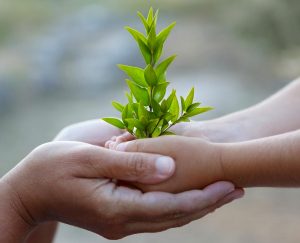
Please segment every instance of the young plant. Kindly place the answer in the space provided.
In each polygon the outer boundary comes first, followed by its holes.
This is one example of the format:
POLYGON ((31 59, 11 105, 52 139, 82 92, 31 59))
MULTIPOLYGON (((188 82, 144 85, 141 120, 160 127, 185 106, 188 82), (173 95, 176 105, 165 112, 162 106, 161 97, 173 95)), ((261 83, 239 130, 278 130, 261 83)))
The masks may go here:
POLYGON ((129 78, 126 81, 130 91, 126 93, 128 104, 123 105, 113 100, 112 104, 121 114, 122 119, 114 118, 103 118, 104 121, 121 129, 125 129, 137 138, 144 138, 157 137, 163 135, 172 135, 169 129, 176 124, 182 122, 189 122, 191 117, 195 116, 213 109, 210 107, 200 107, 201 102, 194 102, 194 89, 193 87, 186 98, 180 97, 180 104, 176 94, 176 90, 173 89, 170 95, 165 97, 167 89, 170 83, 167 82, 166 73, 168 68, 177 56, 173 55, 158 63, 162 54, 164 45, 171 31, 177 23, 174 22, 157 34, 156 30, 158 15, 158 11, 154 12, 151 7, 146 18, 142 13, 138 12, 138 15, 142 22, 145 28, 145 35, 137 30, 126 26, 126 29, 132 36, 137 43, 146 64, 145 68, 123 65, 118 65, 120 69, 126 73, 129 78))

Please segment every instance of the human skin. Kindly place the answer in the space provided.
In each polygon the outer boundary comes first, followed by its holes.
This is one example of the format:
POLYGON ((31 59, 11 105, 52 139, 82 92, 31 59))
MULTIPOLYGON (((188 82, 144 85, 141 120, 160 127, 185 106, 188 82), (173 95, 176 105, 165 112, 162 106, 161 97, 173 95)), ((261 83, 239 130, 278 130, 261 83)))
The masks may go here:
POLYGON ((128 142, 128 148, 121 142, 135 139, 128 133, 106 142, 107 147, 124 151, 139 151, 164 154, 173 157, 177 163, 177 170, 172 179, 159 186, 141 186, 146 191, 152 190, 177 191, 185 190, 189 188, 200 188, 208 183, 219 180, 229 180, 241 187, 262 186, 299 186, 297 179, 299 175, 297 174, 300 142, 299 141, 300 115, 299 109, 300 105, 300 80, 298 79, 276 94, 259 104, 250 108, 215 120, 204 122, 185 123, 174 128, 175 132, 180 135, 197 137, 202 139, 171 137, 128 142))
POLYGON ((15 168, 0 180, 0 212, 1 216, 0 223, 1 232, 0 242, 23 242, 26 238, 37 226, 49 221, 59 221, 77 226, 92 231, 110 239, 118 239, 128 235, 143 232, 157 232, 173 227, 177 227, 199 218, 234 199, 242 196, 243 192, 235 189, 231 183, 225 182, 220 182, 209 186, 203 190, 195 190, 177 194, 172 194, 160 192, 147 193, 121 186, 106 178, 114 178, 127 181, 138 181, 146 183, 158 183, 165 179, 174 172, 174 168, 164 175, 159 175, 155 160, 163 156, 157 155, 115 152, 93 145, 77 142, 54 142, 40 146, 31 153, 15 168))
POLYGON ((155 153, 171 156, 176 162, 176 173, 168 180, 158 185, 151 186, 146 186, 139 184, 137 186, 145 191, 155 191, 178 192, 190 189, 199 189, 213 182, 223 180, 230 181, 239 187, 300 187, 300 129, 296 131, 260 139, 238 143, 213 143, 197 138, 191 138, 180 136, 167 136, 153 139, 135 140, 128 142, 119 144, 116 149, 119 151, 134 152, 155 153))
POLYGON ((300 78, 299 78, 275 94, 263 101, 251 107, 216 119, 201 122, 181 123, 176 125, 172 130, 178 135, 201 138, 212 142, 225 143, 241 142, 280 134, 296 130, 300 128, 300 114, 299 110, 300 104, 300 78))

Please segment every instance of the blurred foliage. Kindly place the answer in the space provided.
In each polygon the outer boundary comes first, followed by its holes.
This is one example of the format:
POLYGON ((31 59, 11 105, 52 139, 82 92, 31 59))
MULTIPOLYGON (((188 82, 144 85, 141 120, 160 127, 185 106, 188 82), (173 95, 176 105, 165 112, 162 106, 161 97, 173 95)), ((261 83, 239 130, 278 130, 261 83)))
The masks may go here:
POLYGON ((39 29, 43 27, 43 25, 55 20, 56 16, 63 16, 67 13, 77 9, 84 5, 93 4, 107 5, 123 11, 126 9, 132 11, 132 7, 137 8, 147 9, 149 5, 162 8, 164 11, 177 9, 180 14, 189 15, 198 15, 199 18, 205 18, 222 23, 224 27, 228 27, 235 31, 241 37, 257 44, 269 51, 287 50, 290 48, 298 47, 300 43, 300 34, 299 30, 300 20, 300 1, 296 0, 250 0, 230 0, 226 1, 216 0, 193 0, 181 1, 175 0, 153 1, 121 1, 111 0, 112 1, 94 0, 83 1, 75 0, 65 0, 59 1, 45 0, 41 1, 33 0, 11 0, 0 2, 0 41, 8 40, 11 35, 18 33, 18 37, 25 33, 28 28, 39 29), (121 9, 119 5, 123 5, 121 9))

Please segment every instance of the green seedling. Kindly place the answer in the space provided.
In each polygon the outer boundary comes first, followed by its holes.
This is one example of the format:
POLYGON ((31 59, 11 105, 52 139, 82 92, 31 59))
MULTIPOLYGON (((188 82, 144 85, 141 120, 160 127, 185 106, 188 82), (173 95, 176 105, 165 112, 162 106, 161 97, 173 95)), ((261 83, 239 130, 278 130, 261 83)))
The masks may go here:
POLYGON ((121 119, 115 118, 103 118, 104 121, 121 129, 125 129, 137 138, 146 138, 157 137, 163 135, 174 135, 168 130, 173 126, 181 122, 189 122, 190 118, 213 109, 210 107, 200 106, 201 102, 194 102, 194 89, 193 87, 186 98, 181 96, 179 101, 176 94, 176 90, 173 89, 171 93, 166 97, 167 88, 170 84, 167 80, 166 73, 171 63, 175 60, 176 56, 171 56, 160 62, 161 57, 164 45, 171 31, 177 23, 175 22, 164 29, 157 34, 157 28, 158 11, 154 12, 151 7, 146 18, 142 13, 138 12, 138 15, 142 22, 145 28, 145 34, 142 33, 130 27, 124 27, 132 36, 137 43, 146 64, 145 68, 123 65, 117 65, 128 77, 126 81, 130 91, 125 93, 129 102, 125 105, 115 101, 112 102, 113 107, 121 113, 121 119))

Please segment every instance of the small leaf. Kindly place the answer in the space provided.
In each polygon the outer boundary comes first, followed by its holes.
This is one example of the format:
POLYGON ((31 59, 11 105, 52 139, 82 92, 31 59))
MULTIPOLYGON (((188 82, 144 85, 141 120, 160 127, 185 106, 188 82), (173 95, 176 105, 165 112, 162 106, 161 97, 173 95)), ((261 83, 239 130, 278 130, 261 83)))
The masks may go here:
POLYGON ((171 105, 169 110, 172 115, 175 116, 170 120, 173 122, 175 122, 178 118, 180 114, 180 112, 179 103, 177 98, 176 95, 175 95, 173 99, 173 101, 171 105))
POLYGON ((150 26, 152 24, 153 20, 153 16, 154 12, 153 13, 153 9, 152 6, 149 10, 147 20, 148 25, 150 26))
POLYGON ((141 52, 143 56, 146 63, 146 64, 150 64, 152 61, 152 55, 150 49, 148 47, 143 41, 139 40, 138 39, 138 44, 141 52))
POLYGON ((151 135, 152 139, 153 138, 160 136, 161 132, 161 127, 164 121, 162 120, 161 120, 151 135))
POLYGON ((148 87, 148 86, 145 80, 144 75, 144 71, 143 69, 138 67, 130 66, 119 64, 118 67, 128 75, 131 79, 133 81, 137 84, 143 87, 148 87))
POLYGON ((142 13, 138 11, 137 13, 141 20, 145 28, 147 33, 149 33, 149 26, 146 19, 142 13))
POLYGON ((125 27, 125 28, 133 37, 137 42, 140 40, 145 44, 147 43, 147 40, 145 36, 140 32, 128 26, 125 27))
POLYGON ((149 115, 148 116, 148 112, 144 106, 140 103, 138 107, 138 117, 140 118, 145 117, 143 118, 148 119, 149 115))
POLYGON ((189 106, 192 105, 194 98, 194 87, 193 87, 190 92, 185 101, 185 107, 187 110, 189 106))
POLYGON ((163 48, 164 44, 170 33, 172 29, 173 29, 176 24, 176 22, 173 22, 173 23, 164 29, 157 35, 155 48, 154 49, 154 62, 156 63, 159 59, 162 53, 163 48))
POLYGON ((156 63, 157 63, 157 62, 160 58, 162 54, 163 46, 164 45, 160 46, 157 46, 157 40, 156 42, 156 47, 153 49, 155 49, 154 52, 153 62, 156 63))
POLYGON ((166 109, 169 110, 171 106, 175 96, 176 96, 176 90, 173 89, 172 92, 166 101, 166 109))
POLYGON ((168 37, 173 28, 175 27, 176 23, 177 22, 173 22, 173 23, 169 25, 169 26, 164 29, 159 33, 157 38, 160 43, 158 43, 159 45, 163 45, 166 40, 168 37))
POLYGON ((164 97, 166 93, 166 90, 169 84, 169 82, 164 82, 166 83, 162 83, 156 86, 155 87, 153 91, 153 96, 155 100, 159 103, 164 97))
POLYGON ((158 81, 156 74, 152 66, 153 65, 148 65, 145 70, 144 72, 144 76, 147 83, 150 87, 152 87, 156 85, 157 85, 158 81))
POLYGON ((195 103, 191 105, 190 105, 187 110, 187 112, 189 112, 193 110, 201 105, 201 103, 195 103))
POLYGON ((170 131, 166 131, 164 132, 160 135, 165 136, 176 135, 176 134, 170 131))
POLYGON ((157 9, 157 11, 155 13, 153 22, 156 27, 157 23, 159 13, 159 9, 157 9))
POLYGON ((212 107, 199 107, 201 108, 196 108, 190 112, 185 115, 188 117, 192 117, 198 115, 202 113, 204 113, 213 109, 212 107))
POLYGON ((184 98, 181 96, 180 97, 181 101, 181 105, 182 113, 186 111, 185 102, 184 98))
POLYGON ((145 132, 143 130, 137 129, 136 129, 135 133, 135 137, 139 139, 146 138, 147 137, 145 132))
POLYGON ((124 108, 122 113, 122 117, 123 123, 126 125, 124 126, 128 126, 128 125, 126 121, 127 118, 133 118, 132 106, 129 104, 127 104, 124 108))
POLYGON ((117 101, 113 101, 112 104, 116 110, 119 110, 117 111, 123 112, 124 108, 124 106, 118 102, 117 101))
POLYGON ((129 103, 132 104, 133 102, 133 97, 132 93, 125 92, 125 94, 127 98, 129 103))
POLYGON ((101 119, 108 123, 112 125, 121 129, 125 129, 125 127, 124 123, 120 120, 116 118, 103 118, 101 119))
POLYGON ((147 43, 149 48, 150 48, 150 50, 154 51, 155 46, 156 42, 156 32, 154 23, 151 27, 151 28, 149 32, 148 39, 147 43))
POLYGON ((186 117, 182 117, 175 123, 186 122, 191 122, 189 121, 191 120, 186 117))
POLYGON ((147 64, 151 63, 152 59, 151 51, 149 49, 146 43, 147 43, 147 39, 146 38, 143 34, 136 30, 129 27, 125 27, 125 28, 133 37, 137 42, 140 50, 147 64))
POLYGON ((149 95, 147 89, 141 87, 137 85, 133 82, 130 80, 126 80, 127 84, 138 103, 142 103, 144 106, 148 106, 149 104, 149 95))
POLYGON ((152 103, 152 105, 151 103, 153 110, 153 111, 156 116, 157 117, 161 116, 162 111, 162 107, 160 106, 158 102, 156 102, 153 98, 152 103))
POLYGON ((157 127, 158 123, 160 120, 161 119, 158 118, 150 120, 148 126, 147 125, 147 130, 149 134, 152 134, 155 128, 157 127))
POLYGON ((163 81, 161 80, 164 79, 164 74, 165 74, 167 69, 171 63, 175 60, 176 56, 175 54, 174 56, 172 56, 163 61, 157 66, 156 70, 155 70, 159 81, 163 81))
POLYGON ((135 127, 141 130, 144 130, 145 127, 144 126, 138 119, 133 118, 130 118, 126 119, 126 121, 129 125, 131 127, 135 127))

